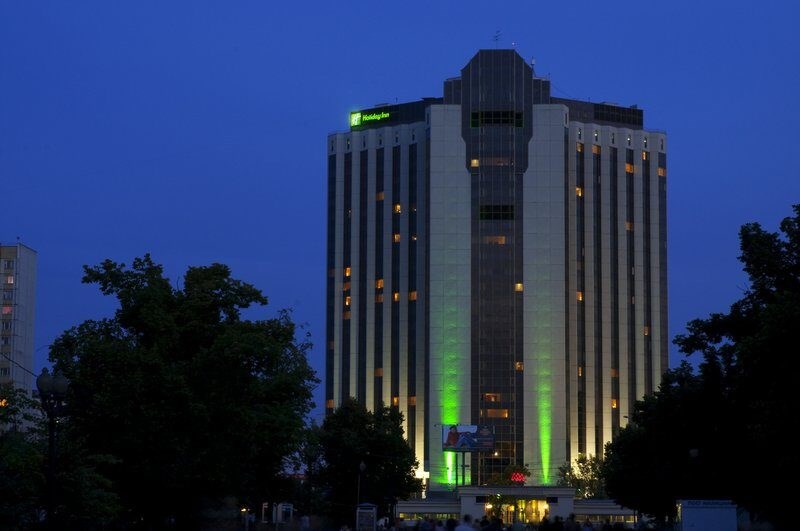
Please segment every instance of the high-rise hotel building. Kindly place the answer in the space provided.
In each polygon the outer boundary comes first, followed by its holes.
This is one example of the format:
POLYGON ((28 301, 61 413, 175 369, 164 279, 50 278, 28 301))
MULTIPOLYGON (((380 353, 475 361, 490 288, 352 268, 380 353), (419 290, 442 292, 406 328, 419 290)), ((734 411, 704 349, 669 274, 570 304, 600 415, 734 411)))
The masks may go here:
POLYGON ((442 451, 442 425, 492 425, 496 441, 494 453, 467 455, 467 484, 483 484, 509 464, 527 465, 532 473, 528 484, 554 485, 558 467, 582 454, 598 454, 625 422, 635 400, 656 390, 667 361, 666 135, 643 127, 642 109, 558 98, 550 95, 550 81, 538 77, 514 50, 480 50, 461 71, 460 77, 445 80, 443 97, 402 104, 378 106, 350 114, 350 130, 328 136, 328 204, 326 406, 329 412, 350 396, 373 408, 385 403, 404 413, 406 435, 431 490, 451 488, 456 478, 454 453, 442 451))
POLYGON ((24 245, 18 243, 13 245, 0 245, 0 291, 2 295, 0 306, 0 384, 12 383, 30 393, 33 385, 32 374, 34 367, 34 326, 36 267, 36 252, 24 245))

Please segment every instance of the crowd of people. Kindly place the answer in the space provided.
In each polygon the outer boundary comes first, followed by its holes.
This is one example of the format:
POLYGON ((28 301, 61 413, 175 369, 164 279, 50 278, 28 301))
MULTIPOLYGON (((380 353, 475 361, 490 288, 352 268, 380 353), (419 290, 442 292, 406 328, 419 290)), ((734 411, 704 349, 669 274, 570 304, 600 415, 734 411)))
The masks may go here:
POLYGON ((382 519, 378 523, 378 530, 383 531, 408 531, 412 529, 419 531, 614 531, 625 528, 623 524, 619 522, 612 525, 608 519, 602 523, 594 524, 587 519, 583 522, 578 522, 573 514, 565 519, 559 516, 551 518, 545 516, 540 522, 524 524, 518 521, 507 525, 497 516, 474 519, 469 515, 464 515, 461 522, 451 518, 444 521, 425 518, 412 525, 400 519, 394 522, 382 519))

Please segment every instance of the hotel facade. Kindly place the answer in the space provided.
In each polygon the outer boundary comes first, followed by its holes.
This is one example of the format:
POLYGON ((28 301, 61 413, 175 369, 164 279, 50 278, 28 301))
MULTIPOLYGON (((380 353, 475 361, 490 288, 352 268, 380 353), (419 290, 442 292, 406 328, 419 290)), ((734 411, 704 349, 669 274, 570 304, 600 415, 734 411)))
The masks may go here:
POLYGON ((468 466, 457 484, 482 485, 510 464, 525 465, 532 473, 527 485, 555 485, 558 467, 582 454, 601 454, 604 446, 626 422, 634 401, 655 390, 667 365, 666 135, 645 128, 642 109, 552 97, 549 79, 540 78, 514 50, 480 50, 455 78, 444 80, 443 96, 404 104, 382 105, 350 113, 350 129, 328 136, 327 307, 326 338, 326 410, 330 412, 350 396, 373 409, 385 404, 403 412, 405 433, 420 463, 418 473, 429 491, 452 490, 462 464, 468 466), (442 451, 442 426, 489 425, 495 434, 494 452, 465 454, 456 467, 456 453, 442 451))

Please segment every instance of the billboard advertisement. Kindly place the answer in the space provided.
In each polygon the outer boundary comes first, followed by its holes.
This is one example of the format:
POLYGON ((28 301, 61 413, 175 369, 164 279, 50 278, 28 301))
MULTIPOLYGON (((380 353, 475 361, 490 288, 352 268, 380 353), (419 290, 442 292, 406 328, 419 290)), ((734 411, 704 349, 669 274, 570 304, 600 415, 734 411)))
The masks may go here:
POLYGON ((491 426, 483 425, 444 425, 442 428, 442 442, 444 451, 463 452, 490 452, 494 451, 494 433, 491 426))

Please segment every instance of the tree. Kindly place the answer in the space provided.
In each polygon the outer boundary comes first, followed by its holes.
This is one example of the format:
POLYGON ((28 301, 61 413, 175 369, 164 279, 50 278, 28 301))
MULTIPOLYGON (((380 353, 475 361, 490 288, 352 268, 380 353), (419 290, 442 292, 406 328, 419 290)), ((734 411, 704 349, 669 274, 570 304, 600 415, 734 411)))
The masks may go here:
POLYGON ((586 499, 600 499, 606 497, 602 474, 602 470, 604 461, 602 456, 578 454, 574 464, 566 463, 560 466, 558 470, 558 485, 571 487, 576 490, 575 497, 586 499))
POLYGON ((0 529, 15 529, 24 527, 38 521, 38 515, 44 487, 44 459, 39 432, 32 428, 36 420, 32 413, 35 409, 36 405, 22 389, 16 388, 11 383, 0 385, 0 529))
POLYGON ((317 457, 309 461, 308 472, 310 481, 322 494, 323 504, 320 511, 330 519, 332 524, 353 523, 355 519, 355 510, 358 503, 372 503, 378 506, 380 515, 388 514, 390 506, 400 499, 407 499, 412 494, 421 490, 421 481, 415 477, 414 472, 418 465, 412 449, 405 440, 402 425, 402 416, 396 408, 381 407, 372 412, 368 411, 364 405, 354 399, 349 399, 326 417, 321 427, 316 429, 312 441, 318 451, 317 457))
POLYGON ((63 333, 52 345, 49 357, 71 382, 68 399, 72 441, 92 455, 108 456, 102 471, 114 483, 127 519, 156 527, 173 518, 181 528, 195 528, 201 512, 230 495, 251 506, 275 495, 273 478, 282 474, 286 460, 300 443, 316 379, 305 357, 311 344, 295 339, 297 329, 286 311, 271 319, 252 321, 241 319, 240 311, 253 305, 265 305, 267 300, 254 286, 232 278, 228 267, 221 264, 187 269, 182 289, 172 288, 162 269, 147 256, 135 259, 130 267, 107 260, 95 267, 85 266, 84 283, 97 284, 103 294, 116 297, 119 305, 113 318, 89 320, 63 333))
POLYGON ((681 351, 688 355, 699 353, 702 359, 696 372, 687 364, 667 373, 657 393, 637 403, 630 423, 608 447, 605 470, 607 492, 620 503, 656 515, 669 516, 674 510, 674 502, 679 497, 728 498, 773 522, 779 528, 793 528, 792 493, 791 489, 764 489, 765 485, 785 485, 785 478, 800 471, 800 459, 790 445, 786 443, 800 426, 800 397, 795 390, 796 330, 800 329, 800 205, 793 206, 794 216, 785 218, 780 225, 781 234, 765 231, 757 222, 744 225, 740 231, 741 260, 750 281, 742 299, 733 303, 727 313, 717 313, 689 322, 686 333, 674 339, 681 351))

